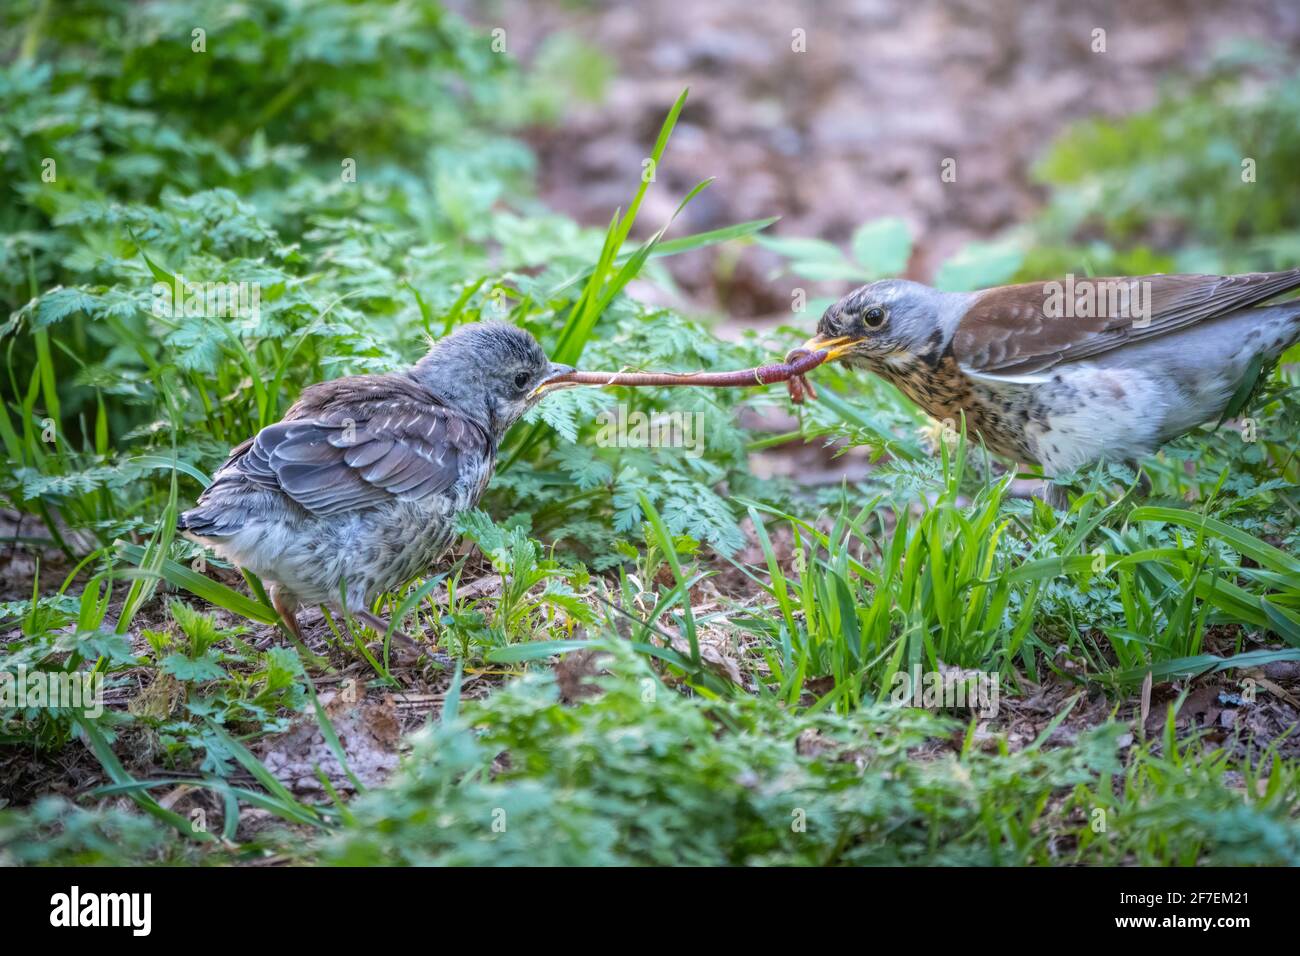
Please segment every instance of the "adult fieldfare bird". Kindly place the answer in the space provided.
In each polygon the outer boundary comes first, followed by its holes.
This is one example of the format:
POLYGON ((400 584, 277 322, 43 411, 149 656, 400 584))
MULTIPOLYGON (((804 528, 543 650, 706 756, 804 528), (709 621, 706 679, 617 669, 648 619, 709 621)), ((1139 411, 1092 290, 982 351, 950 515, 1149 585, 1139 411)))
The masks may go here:
POLYGON ((346 377, 310 386, 280 421, 237 446, 193 507, 177 523, 187 537, 212 548, 220 556, 270 582, 271 600, 295 634, 299 634, 294 614, 302 602, 338 606, 344 593, 348 611, 383 631, 388 626, 368 610, 376 596, 397 587, 434 563, 452 545, 457 514, 477 504, 493 472, 498 446, 506 431, 541 395, 548 380, 573 370, 549 362, 538 342, 524 330, 502 323, 467 324, 441 340, 412 368, 392 373, 346 377))
MULTIPOLYGON (((990 450, 1013 461, 1038 463, 1049 478, 1103 458, 1131 462, 1197 425, 1221 417, 1240 386, 1300 337, 1300 300, 1265 306, 1259 305, 1300 286, 1300 270, 1230 276, 1168 275, 1026 283, 974 292, 943 292, 905 279, 873 282, 847 295, 823 314, 814 337, 802 348, 828 351, 829 357, 882 375, 934 418, 958 421, 963 412, 969 433, 979 435, 990 450)), ((1061 493, 1053 486, 1048 496, 1059 503, 1061 493)))

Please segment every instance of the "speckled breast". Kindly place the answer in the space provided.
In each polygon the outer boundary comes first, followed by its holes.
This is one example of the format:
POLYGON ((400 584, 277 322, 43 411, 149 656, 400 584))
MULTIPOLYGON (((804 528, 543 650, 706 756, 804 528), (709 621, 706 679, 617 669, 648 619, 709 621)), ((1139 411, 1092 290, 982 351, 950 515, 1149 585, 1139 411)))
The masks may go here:
POLYGON ((936 367, 916 359, 900 367, 881 369, 880 373, 930 416, 940 421, 950 420, 958 427, 964 413, 968 435, 977 440, 981 439, 991 452, 1014 461, 1036 462, 1037 458, 1026 438, 1026 427, 1035 419, 1036 405, 1031 388, 1022 385, 990 386, 970 380, 956 365, 951 356, 945 356, 936 367))

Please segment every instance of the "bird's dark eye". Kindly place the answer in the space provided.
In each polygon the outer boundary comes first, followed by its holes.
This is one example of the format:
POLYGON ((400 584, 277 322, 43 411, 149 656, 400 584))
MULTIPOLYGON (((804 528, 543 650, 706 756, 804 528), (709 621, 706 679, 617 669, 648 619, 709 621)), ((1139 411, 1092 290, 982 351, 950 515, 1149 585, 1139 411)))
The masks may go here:
POLYGON ((866 325, 871 328, 878 328, 884 324, 886 316, 884 309, 877 307, 873 307, 865 312, 863 318, 866 325))
POLYGON ((516 388, 522 390, 527 384, 531 376, 527 371, 521 371, 515 376, 514 383, 516 388))

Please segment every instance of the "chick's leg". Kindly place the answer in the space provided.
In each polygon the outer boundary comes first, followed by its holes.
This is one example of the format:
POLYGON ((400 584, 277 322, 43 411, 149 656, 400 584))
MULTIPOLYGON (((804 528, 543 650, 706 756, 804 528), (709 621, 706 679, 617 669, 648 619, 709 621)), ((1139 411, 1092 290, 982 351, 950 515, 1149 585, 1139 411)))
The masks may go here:
MULTIPOLYGON (((417 641, 399 629, 393 628, 392 637, 402 645, 417 651, 434 662, 443 665, 450 663, 451 659, 448 655, 432 652, 423 644, 417 641)), ((381 637, 388 632, 389 623, 378 616, 365 609, 354 609, 349 612, 356 618, 374 629, 381 637)))
POLYGON ((303 636, 296 618, 296 613, 300 605, 296 597, 278 586, 272 586, 270 590, 270 596, 273 607, 280 614, 285 626, 297 640, 302 641, 303 636))

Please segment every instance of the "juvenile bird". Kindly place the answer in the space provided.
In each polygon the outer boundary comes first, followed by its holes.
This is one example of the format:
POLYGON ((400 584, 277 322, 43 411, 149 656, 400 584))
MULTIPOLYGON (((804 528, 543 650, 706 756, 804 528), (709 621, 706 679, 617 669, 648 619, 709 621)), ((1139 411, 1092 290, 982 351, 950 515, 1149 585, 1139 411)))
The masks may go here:
POLYGON ((192 509, 182 514, 177 525, 187 537, 213 549, 220 556, 268 581, 271 600, 295 634, 300 636, 294 613, 303 602, 339 607, 342 582, 348 611, 384 632, 388 625, 369 611, 373 600, 431 566, 452 545, 457 514, 476 505, 493 473, 498 447, 506 431, 549 389, 548 381, 573 370, 550 362, 537 342, 528 332, 504 323, 467 324, 441 340, 413 367, 393 373, 345 377, 308 387, 282 419, 236 447, 192 509))
MULTIPOLYGON (((830 358, 880 374, 937 420, 965 418, 970 435, 979 435, 990 450, 1013 461, 1039 463, 1049 478, 1104 458, 1132 463, 1195 426, 1221 417, 1240 388, 1300 337, 1300 300, 1265 306, 1259 305, 1300 286, 1300 269, 1230 276, 1168 275, 1026 283, 975 292, 943 292, 906 280, 883 280, 857 289, 826 310, 805 350, 827 349, 830 358)), ((1054 484, 1047 497, 1058 505, 1064 500, 1054 484)))

